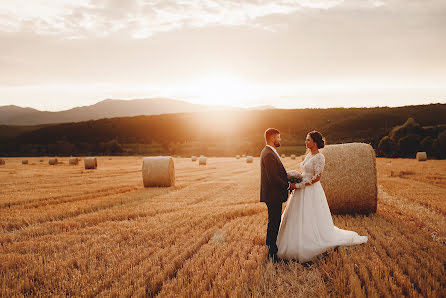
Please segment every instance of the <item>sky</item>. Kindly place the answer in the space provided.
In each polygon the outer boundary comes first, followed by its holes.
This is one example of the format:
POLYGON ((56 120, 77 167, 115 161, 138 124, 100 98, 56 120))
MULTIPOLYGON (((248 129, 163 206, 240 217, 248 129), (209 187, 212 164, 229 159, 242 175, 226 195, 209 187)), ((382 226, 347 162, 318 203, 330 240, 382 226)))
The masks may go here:
POLYGON ((0 106, 11 104, 52 111, 93 104, 107 98, 124 99, 166 97, 210 105, 230 105, 244 107, 270 105, 280 108, 397 106, 434 103, 446 103, 446 1, 442 0, 213 0, 125 0, 32 0, 0 0, 0 106))

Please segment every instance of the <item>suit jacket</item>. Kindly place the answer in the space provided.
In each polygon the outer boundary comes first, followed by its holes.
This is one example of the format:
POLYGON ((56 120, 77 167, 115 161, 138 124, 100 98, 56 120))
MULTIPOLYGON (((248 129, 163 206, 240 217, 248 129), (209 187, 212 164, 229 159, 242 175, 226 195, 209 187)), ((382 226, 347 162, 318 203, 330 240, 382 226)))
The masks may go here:
POLYGON ((289 187, 286 171, 280 159, 277 155, 272 149, 267 146, 265 146, 261 153, 260 159, 261 169, 260 201, 267 203, 279 203, 286 202, 288 198, 288 185, 289 187))

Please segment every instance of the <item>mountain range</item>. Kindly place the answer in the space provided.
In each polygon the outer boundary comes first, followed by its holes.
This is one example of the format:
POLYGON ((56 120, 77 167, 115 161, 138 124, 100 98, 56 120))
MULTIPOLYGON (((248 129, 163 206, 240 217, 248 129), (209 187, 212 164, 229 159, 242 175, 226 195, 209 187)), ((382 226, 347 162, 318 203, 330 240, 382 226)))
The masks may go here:
MULTIPOLYGON (((4 106, 0 106, 0 124, 7 125, 31 125, 48 124, 72 122, 77 122, 107 118, 136 116, 143 115, 149 115, 170 114, 196 112, 202 112, 214 110, 242 110, 244 109, 227 106, 210 106, 190 103, 188 102, 166 98, 152 98, 148 99, 138 99, 130 100, 108 99, 104 100, 89 106, 76 107, 71 109, 57 112, 41 111, 28 107, 24 108, 13 105, 4 106)), ((272 106, 261 106, 247 109, 248 110, 256 110, 275 109, 272 106)))

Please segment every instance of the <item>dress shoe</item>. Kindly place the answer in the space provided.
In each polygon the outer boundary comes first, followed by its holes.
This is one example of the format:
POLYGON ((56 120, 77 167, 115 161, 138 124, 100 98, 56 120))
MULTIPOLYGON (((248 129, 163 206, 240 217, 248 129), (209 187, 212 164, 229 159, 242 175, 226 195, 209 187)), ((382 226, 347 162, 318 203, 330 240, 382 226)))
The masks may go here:
POLYGON ((277 256, 277 254, 272 254, 274 255, 268 255, 268 258, 274 263, 281 263, 288 264, 288 260, 283 259, 277 256))

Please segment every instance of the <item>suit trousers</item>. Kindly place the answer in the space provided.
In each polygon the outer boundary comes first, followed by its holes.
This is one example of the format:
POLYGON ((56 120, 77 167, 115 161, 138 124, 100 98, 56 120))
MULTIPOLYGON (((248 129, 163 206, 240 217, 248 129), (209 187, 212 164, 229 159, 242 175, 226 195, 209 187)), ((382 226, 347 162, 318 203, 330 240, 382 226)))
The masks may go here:
POLYGON ((282 202, 266 202, 268 210, 268 222, 266 238, 266 244, 269 249, 269 256, 277 254, 278 249, 276 243, 277 238, 281 220, 282 202))

